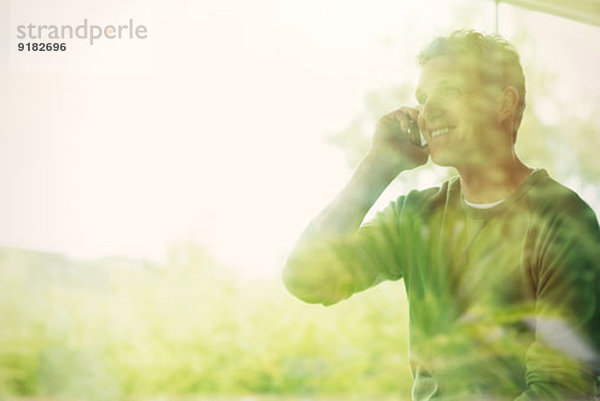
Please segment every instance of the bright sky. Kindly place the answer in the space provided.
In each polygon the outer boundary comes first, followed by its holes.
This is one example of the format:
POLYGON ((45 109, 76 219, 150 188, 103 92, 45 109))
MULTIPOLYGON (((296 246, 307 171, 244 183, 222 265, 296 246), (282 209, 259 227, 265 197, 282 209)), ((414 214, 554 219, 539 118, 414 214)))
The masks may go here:
MULTIPOLYGON (((351 1, 335 0, 258 0, 143 2, 130 0, 125 14, 112 1, 80 2, 77 7, 89 7, 69 21, 77 24, 82 17, 107 19, 120 12, 117 20, 143 15, 148 26, 150 55, 143 71, 114 72, 121 60, 100 44, 91 51, 107 52, 97 70, 77 73, 20 73, 7 67, 8 50, 3 50, 0 99, 0 221, 0 245, 60 252, 82 258, 123 255, 161 260, 169 244, 192 239, 210 248, 219 261, 235 266, 246 276, 275 276, 304 225, 339 190, 350 174, 340 150, 327 145, 325 135, 342 130, 362 110, 365 92, 418 78, 413 62, 418 49, 433 35, 453 27, 458 13, 465 13, 467 0, 405 2, 394 0, 351 1)), ((509 37, 518 31, 519 18, 527 18, 527 29, 540 38, 540 53, 548 54, 560 74, 573 78, 564 93, 598 92, 597 80, 590 80, 599 69, 598 29, 549 17, 541 17, 502 6, 501 25, 509 37), (589 45, 591 62, 584 65, 577 62, 584 47, 589 45)), ((473 8, 470 27, 489 30, 493 29, 492 1, 473 8)), ((65 63, 78 63, 71 53, 65 63)), ((16 13, 12 9, 11 36, 16 13)), ((57 0, 74 7, 72 0, 57 0)))

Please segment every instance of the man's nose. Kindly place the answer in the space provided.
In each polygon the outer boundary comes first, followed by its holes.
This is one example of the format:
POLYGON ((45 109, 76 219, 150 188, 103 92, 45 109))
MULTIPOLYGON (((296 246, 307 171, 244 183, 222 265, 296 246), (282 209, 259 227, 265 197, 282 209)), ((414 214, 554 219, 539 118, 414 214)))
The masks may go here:
POLYGON ((429 123, 433 122, 444 115, 444 107, 436 96, 430 96, 420 107, 420 113, 425 122, 429 123))

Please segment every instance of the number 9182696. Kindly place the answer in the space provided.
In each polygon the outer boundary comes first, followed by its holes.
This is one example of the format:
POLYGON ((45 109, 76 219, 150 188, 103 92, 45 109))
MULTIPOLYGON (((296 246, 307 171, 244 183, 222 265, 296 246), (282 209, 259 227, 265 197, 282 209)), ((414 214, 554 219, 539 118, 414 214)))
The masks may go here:
POLYGON ((66 43, 44 43, 29 42, 25 43, 18 43, 17 47, 19 51, 24 51, 45 52, 51 52, 66 51, 66 43))

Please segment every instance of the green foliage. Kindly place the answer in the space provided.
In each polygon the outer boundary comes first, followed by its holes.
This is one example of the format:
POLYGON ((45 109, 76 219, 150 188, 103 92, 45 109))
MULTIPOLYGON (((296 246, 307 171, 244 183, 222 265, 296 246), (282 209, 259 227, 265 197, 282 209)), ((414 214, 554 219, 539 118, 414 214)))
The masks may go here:
POLYGON ((230 394, 408 394, 411 385, 407 359, 406 313, 401 283, 388 283, 330 308, 304 304, 288 295, 279 280, 241 280, 216 262, 200 247, 193 244, 182 244, 172 248, 166 264, 152 265, 129 260, 107 259, 92 263, 77 262, 55 255, 14 250, 0 251, 0 283, 3 294, 0 310, 4 320, 0 338, 0 395, 59 397, 63 399, 102 400, 155 397, 161 395, 230 394))

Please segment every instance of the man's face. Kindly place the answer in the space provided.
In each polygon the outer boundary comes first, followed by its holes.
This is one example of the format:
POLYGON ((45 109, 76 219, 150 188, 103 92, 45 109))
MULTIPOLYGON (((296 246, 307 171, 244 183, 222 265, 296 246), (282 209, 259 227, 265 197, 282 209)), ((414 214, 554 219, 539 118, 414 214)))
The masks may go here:
POLYGON ((497 107, 500 91, 496 85, 482 85, 480 70, 468 59, 459 59, 449 56, 437 56, 428 61, 423 67, 415 97, 420 105, 420 126, 428 142, 432 160, 439 165, 458 167, 462 165, 484 165, 490 154, 498 151, 498 146, 502 146, 498 132, 497 107))

